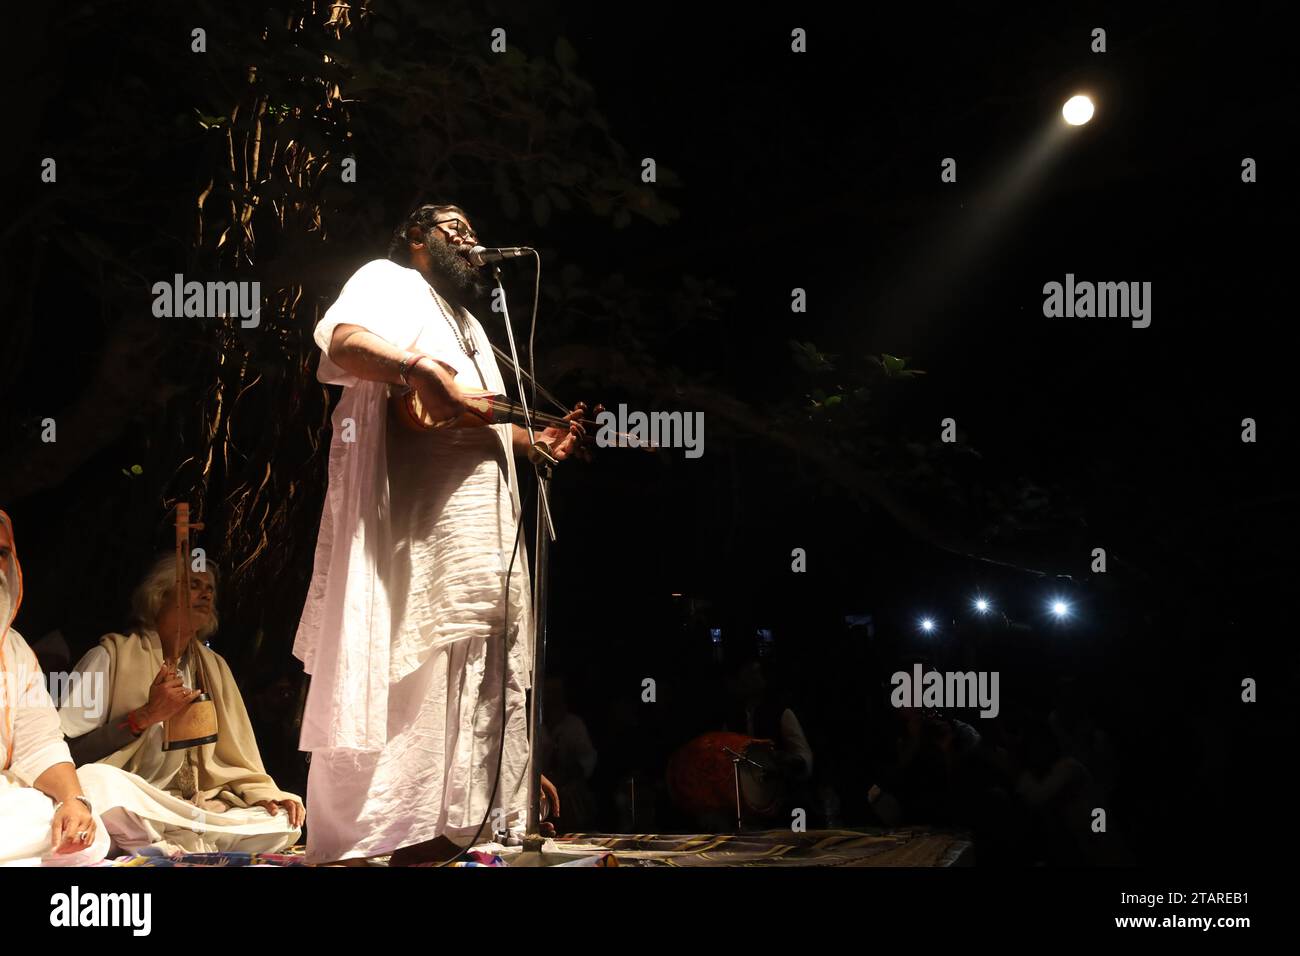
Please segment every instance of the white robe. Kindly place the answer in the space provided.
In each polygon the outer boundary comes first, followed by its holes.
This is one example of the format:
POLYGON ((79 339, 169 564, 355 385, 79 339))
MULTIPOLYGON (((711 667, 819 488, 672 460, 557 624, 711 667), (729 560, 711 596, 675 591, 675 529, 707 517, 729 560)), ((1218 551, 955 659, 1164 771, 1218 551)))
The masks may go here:
MULTIPOLYGON (((317 376, 322 382, 346 386, 333 418, 327 499, 320 527, 313 577, 294 650, 312 677, 299 746, 310 751, 308 860, 317 861, 376 855, 442 835, 462 844, 473 839, 481 822, 522 831, 528 755, 524 691, 530 686, 532 626, 527 567, 521 540, 510 575, 510 621, 505 703, 507 735, 499 789, 488 813, 496 773, 503 704, 501 647, 506 625, 504 587, 520 510, 510 425, 419 434, 388 428, 388 386, 350 376, 323 354, 317 376)), ((505 391, 488 339, 474 316, 464 313, 463 335, 478 349, 474 360, 465 355, 420 273, 379 259, 356 272, 315 330, 315 341, 325 354, 337 324, 358 324, 401 348, 420 350, 456 369, 459 385, 505 391)))
MULTIPOLYGON (((12 713, 12 726, 0 727, 0 763, 6 758, 11 741, 13 748, 12 762, 0 768, 0 866, 32 865, 57 866, 89 865, 103 861, 110 849, 109 836, 97 813, 95 839, 91 846, 71 854, 54 854, 52 831, 54 808, 53 799, 31 786, 46 770, 60 763, 73 763, 59 726, 59 719, 33 651, 12 627, 3 638, 7 671, 0 675, 0 701, 0 713, 12 713)), ((93 805, 94 797, 86 792, 93 805)))
MULTIPOLYGON (((151 845, 168 851, 274 853, 295 844, 302 831, 290 826, 285 809, 273 815, 261 807, 229 807, 221 811, 203 809, 167 790, 193 750, 163 751, 163 724, 154 724, 145 730, 143 776, 107 764, 91 763, 77 769, 85 793, 101 816, 117 851, 134 852, 151 845)), ((73 670, 78 676, 69 681, 58 714, 63 734, 73 739, 100 727, 109 719, 110 704, 100 692, 92 709, 72 690, 79 685, 111 688, 109 651, 98 645, 85 654, 73 670)), ((185 688, 194 688, 193 663, 187 662, 180 675, 185 688)))

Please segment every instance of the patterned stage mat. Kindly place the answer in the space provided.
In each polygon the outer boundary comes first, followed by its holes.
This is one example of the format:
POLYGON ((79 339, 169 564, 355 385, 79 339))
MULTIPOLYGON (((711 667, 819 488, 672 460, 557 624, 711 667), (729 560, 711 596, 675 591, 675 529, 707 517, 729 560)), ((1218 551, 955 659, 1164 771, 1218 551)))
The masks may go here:
MULTIPOLYGON (((736 834, 569 834, 547 840, 541 854, 523 854, 520 848, 485 843, 460 866, 537 866, 727 867, 731 866, 836 867, 881 866, 935 867, 973 864, 973 846, 966 834, 915 828, 895 830, 819 830, 797 833, 786 829, 736 834)), ((172 859, 158 852, 106 861, 101 866, 138 867, 305 867, 304 848, 298 845, 278 854, 220 853, 187 853, 172 859)), ((387 857, 377 859, 373 865, 386 865, 387 857)))
POLYGON ((108 860, 100 865, 118 867, 291 867, 306 866, 303 847, 296 846, 277 854, 265 854, 241 852, 221 852, 185 853, 173 858, 156 851, 108 860))
POLYGON ((620 866, 708 867, 713 866, 888 866, 939 867, 973 864, 973 848, 967 834, 915 828, 895 830, 818 830, 799 833, 784 829, 737 834, 658 835, 654 834, 568 834, 554 839, 557 853, 578 855, 612 853, 620 866))

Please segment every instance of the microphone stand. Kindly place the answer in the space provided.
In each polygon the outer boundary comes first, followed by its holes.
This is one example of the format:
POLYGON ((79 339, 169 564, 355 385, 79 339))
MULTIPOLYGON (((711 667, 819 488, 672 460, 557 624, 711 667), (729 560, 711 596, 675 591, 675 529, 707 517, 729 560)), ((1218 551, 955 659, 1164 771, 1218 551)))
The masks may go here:
POLYGON ((763 773, 763 767, 755 761, 744 755, 725 746, 721 749, 731 757, 735 787, 737 833, 743 832, 743 819, 741 795, 741 786, 739 774, 741 761, 763 773))
MULTIPOLYGON (((543 839, 540 833, 540 769, 536 760, 536 741, 542 715, 542 692, 545 676, 547 621, 547 602, 549 586, 549 545, 556 537, 549 506, 549 486, 555 461, 545 450, 545 445, 538 446, 532 424, 532 414, 523 385, 521 369, 499 266, 494 264, 492 269, 502 309, 514 374, 530 442, 537 455, 534 466, 538 490, 538 507, 534 548, 536 568, 533 583, 533 621, 535 630, 532 690, 529 712, 529 756, 527 764, 528 792, 524 852, 540 852, 543 839)), ((508 650, 503 659, 503 666, 508 666, 508 650)))

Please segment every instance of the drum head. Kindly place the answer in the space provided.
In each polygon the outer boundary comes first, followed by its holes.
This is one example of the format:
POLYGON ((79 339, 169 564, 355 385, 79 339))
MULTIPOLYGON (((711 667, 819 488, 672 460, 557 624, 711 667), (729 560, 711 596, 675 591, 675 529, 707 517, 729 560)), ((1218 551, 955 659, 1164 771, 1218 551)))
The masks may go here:
POLYGON ((692 740, 677 751, 669 761, 667 779, 670 794, 677 809, 694 816, 721 815, 734 821, 736 814, 736 789, 739 781, 742 815, 768 817, 776 812, 780 795, 776 779, 769 771, 774 765, 772 746, 741 734, 726 732, 710 732, 692 740), (733 754, 739 754, 746 758, 737 765, 733 754))

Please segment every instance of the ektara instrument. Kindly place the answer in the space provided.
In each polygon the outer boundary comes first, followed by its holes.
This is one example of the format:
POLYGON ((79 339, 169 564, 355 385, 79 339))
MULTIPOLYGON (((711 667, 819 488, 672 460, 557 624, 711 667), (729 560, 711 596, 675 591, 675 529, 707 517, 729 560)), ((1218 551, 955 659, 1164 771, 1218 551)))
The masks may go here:
MULTIPOLYGON (((219 733, 215 703, 206 690, 210 686, 202 656, 195 646, 197 639, 192 619, 190 583, 190 531, 203 529, 203 524, 189 522, 189 504, 182 502, 177 505, 175 546, 176 564, 176 595, 180 637, 188 639, 186 646, 195 657, 195 689, 202 693, 164 723, 163 751, 181 750, 217 742, 219 733)), ((175 667, 180 657, 176 647, 168 648, 164 642, 164 660, 175 667)))

